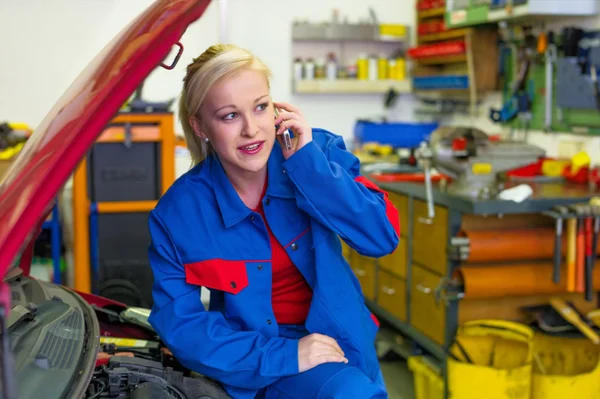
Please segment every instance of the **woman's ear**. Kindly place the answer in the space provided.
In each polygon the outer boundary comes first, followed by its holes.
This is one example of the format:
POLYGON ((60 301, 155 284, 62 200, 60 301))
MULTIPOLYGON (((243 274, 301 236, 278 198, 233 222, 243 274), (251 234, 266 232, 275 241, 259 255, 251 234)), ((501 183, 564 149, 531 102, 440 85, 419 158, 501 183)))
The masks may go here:
POLYGON ((202 124, 199 119, 194 116, 190 116, 188 119, 190 125, 194 131, 197 136, 204 140, 205 138, 206 140, 207 136, 204 129, 202 124))

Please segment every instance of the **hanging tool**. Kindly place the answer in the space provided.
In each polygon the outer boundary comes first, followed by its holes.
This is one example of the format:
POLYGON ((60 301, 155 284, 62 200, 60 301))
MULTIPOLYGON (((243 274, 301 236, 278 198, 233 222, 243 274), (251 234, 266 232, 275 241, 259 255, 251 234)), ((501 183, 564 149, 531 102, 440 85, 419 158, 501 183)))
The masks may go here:
POLYGON ((433 153, 430 146, 427 142, 422 142, 419 148, 418 157, 422 163, 422 166, 424 170, 425 176, 426 193, 428 212, 428 218, 433 219, 435 215, 433 200, 431 172, 433 153))
POLYGON ((556 232, 554 248, 554 259, 553 278, 553 282, 557 284, 560 283, 561 268, 562 260, 562 238, 563 224, 564 220, 568 215, 568 208, 564 206, 555 206, 556 212, 556 232))
POLYGON ((593 218, 591 206, 586 206, 587 216, 585 219, 585 255, 586 260, 585 267, 585 299, 590 302, 593 300, 593 267, 595 260, 595 253, 593 252, 594 248, 593 241, 594 237, 593 226, 594 218, 593 218))
POLYGON ((553 106, 554 66, 557 56, 557 47, 554 41, 554 32, 549 32, 547 36, 547 42, 545 51, 546 65, 545 103, 545 131, 550 132, 552 128, 553 106))
POLYGON ((576 251, 576 261, 575 284, 575 291, 577 292, 584 293, 585 285, 584 279, 586 259, 585 244, 585 225, 584 210, 581 205, 573 205, 572 208, 575 212, 577 216, 576 251))
POLYGON ((575 292, 576 264, 576 251, 577 247, 576 242, 577 221, 574 217, 567 220, 567 256, 566 260, 567 268, 567 292, 575 292))
POLYGON ((597 109, 600 111, 600 88, 598 84, 597 73, 597 68, 595 65, 591 65, 590 70, 593 85, 594 89, 594 93, 596 104, 597 109))
POLYGON ((531 119, 531 111, 534 95, 534 86, 533 81, 528 79, 530 69, 537 52, 537 39, 530 33, 525 36, 523 44, 518 50, 518 55, 513 53, 513 57, 519 57, 519 72, 513 83, 511 93, 509 98, 500 110, 494 109, 490 109, 490 118, 495 122, 508 122, 519 116, 521 120, 525 123, 527 128, 531 119))
POLYGON ((594 290, 593 283, 593 273, 595 265, 597 253, 597 248, 600 229, 600 197, 595 197, 590 200, 590 209, 593 221, 593 229, 591 241, 591 257, 590 266, 588 270, 586 270, 586 279, 587 284, 586 289, 586 299, 589 301, 593 300, 593 294, 594 290))

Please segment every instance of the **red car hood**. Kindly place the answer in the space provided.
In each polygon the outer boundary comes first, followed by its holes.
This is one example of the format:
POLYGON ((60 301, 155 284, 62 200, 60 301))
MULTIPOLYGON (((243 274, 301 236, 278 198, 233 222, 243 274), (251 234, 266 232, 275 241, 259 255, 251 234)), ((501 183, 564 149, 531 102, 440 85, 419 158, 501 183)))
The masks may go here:
POLYGON ((211 0, 159 0, 142 13, 115 38, 90 64, 67 90, 31 136, 0 185, 0 276, 4 277, 15 259, 37 232, 37 228, 45 219, 58 192, 107 124, 140 84, 168 55, 174 44, 178 42, 188 26, 202 15, 211 0))

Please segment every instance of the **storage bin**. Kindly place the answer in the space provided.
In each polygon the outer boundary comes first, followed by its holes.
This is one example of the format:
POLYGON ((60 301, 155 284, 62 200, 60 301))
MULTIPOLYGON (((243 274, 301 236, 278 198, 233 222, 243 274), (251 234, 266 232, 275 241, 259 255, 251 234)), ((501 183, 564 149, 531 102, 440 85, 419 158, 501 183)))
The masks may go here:
POLYGON ((435 370, 428 364, 423 356, 414 356, 408 358, 408 366, 413 374, 415 399, 444 399, 444 382, 438 371, 435 370))
POLYGON ((532 342, 534 334, 530 328, 522 324, 499 320, 481 320, 466 323, 458 328, 455 340, 450 347, 450 352, 461 361, 448 357, 448 388, 450 397, 460 399, 529 399, 531 392, 532 360, 532 342), (460 348, 461 346, 472 362, 463 361, 465 357, 460 348))
POLYGON ((423 45, 409 49, 408 54, 411 58, 416 59, 431 57, 438 57, 456 55, 464 54, 466 51, 466 45, 464 41, 452 41, 450 42, 443 42, 432 44, 423 45))
POLYGON ((376 142, 383 145, 387 144, 397 148, 415 148, 419 146, 421 142, 428 141, 431 133, 440 126, 436 123, 380 123, 358 120, 355 126, 354 135, 356 140, 361 143, 376 142))
POLYGON ((600 399, 600 347, 592 343, 588 338, 563 338, 540 333, 535 335, 533 343, 533 356, 532 399, 562 399, 566 398, 589 399, 600 399))
POLYGON ((469 86, 469 79, 467 75, 445 75, 441 76, 413 77, 413 87, 418 90, 430 90, 453 89, 467 89, 469 86))

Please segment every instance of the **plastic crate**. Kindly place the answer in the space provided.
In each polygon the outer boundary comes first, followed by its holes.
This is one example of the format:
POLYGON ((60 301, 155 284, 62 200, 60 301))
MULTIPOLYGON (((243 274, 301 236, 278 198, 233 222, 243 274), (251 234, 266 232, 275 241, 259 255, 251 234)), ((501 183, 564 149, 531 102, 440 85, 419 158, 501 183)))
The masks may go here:
POLYGON ((453 89, 467 89, 469 86, 469 79, 467 75, 446 75, 442 76, 415 77, 413 79, 413 87, 418 90, 430 90, 453 89))
POLYGON ((440 126, 436 123, 379 123, 364 121, 358 121, 355 126, 354 135, 356 140, 361 143, 372 142, 376 142, 384 145, 386 144, 396 148, 416 148, 424 141, 428 141, 431 133, 440 126))

